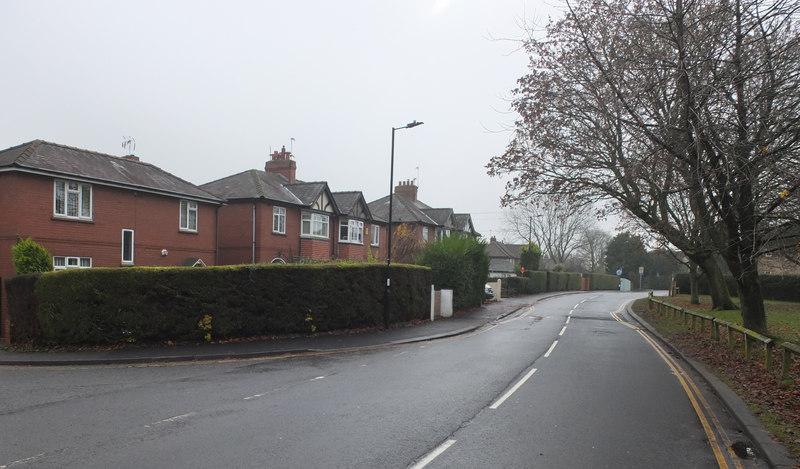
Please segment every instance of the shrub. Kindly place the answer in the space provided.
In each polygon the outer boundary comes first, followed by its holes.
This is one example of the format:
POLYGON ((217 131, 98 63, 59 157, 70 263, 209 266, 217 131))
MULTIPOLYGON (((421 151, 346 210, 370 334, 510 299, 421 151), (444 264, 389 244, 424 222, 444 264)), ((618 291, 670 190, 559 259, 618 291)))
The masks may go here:
POLYGON ((51 255, 44 247, 35 242, 29 237, 23 240, 20 236, 17 244, 12 247, 12 261, 17 275, 21 275, 38 272, 46 272, 53 271, 53 264, 51 255))
POLYGON ((485 242, 476 240, 468 236, 454 235, 427 245, 417 259, 417 263, 431 268, 434 285, 438 288, 453 289, 453 306, 455 310, 481 305, 485 295, 484 287, 488 278, 489 260, 485 242))
POLYGON ((539 269, 542 253, 540 247, 531 241, 528 245, 523 247, 520 253, 520 263, 522 267, 524 267, 526 273, 535 271, 539 269))

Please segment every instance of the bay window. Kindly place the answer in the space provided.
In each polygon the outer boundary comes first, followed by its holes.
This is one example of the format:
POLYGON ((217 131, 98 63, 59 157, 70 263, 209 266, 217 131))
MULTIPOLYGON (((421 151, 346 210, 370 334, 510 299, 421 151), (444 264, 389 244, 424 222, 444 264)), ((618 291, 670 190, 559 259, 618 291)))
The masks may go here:
POLYGON ((328 215, 317 213, 307 212, 303 212, 301 218, 301 234, 305 236, 310 236, 314 237, 327 238, 329 237, 329 219, 328 215))
POLYGON ((363 221, 342 219, 340 223, 340 228, 339 241, 357 244, 363 244, 363 237, 364 225, 363 221))

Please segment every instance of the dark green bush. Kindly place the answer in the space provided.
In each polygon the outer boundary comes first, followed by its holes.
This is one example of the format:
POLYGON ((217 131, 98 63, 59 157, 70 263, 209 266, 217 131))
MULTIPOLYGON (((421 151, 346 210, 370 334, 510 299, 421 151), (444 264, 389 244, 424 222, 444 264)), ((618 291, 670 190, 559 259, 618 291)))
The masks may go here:
MULTIPOLYGON (((149 268, 81 269, 45 274, 39 277, 35 287, 39 321, 45 341, 68 344, 174 340, 189 341, 280 334, 324 332, 334 330, 382 325, 386 267, 378 264, 350 265, 290 265, 271 265, 197 268, 149 268)), ((392 265, 392 322, 426 318, 429 313, 431 270, 419 266, 392 265)))
POLYGON ((468 236, 453 235, 427 245, 416 259, 417 264, 430 267, 432 271, 433 283, 437 289, 453 289, 453 310, 458 310, 481 305, 484 299, 485 293, 484 286, 488 279, 489 261, 485 242, 476 240, 468 236))
POLYGON ((35 284, 41 273, 33 273, 25 275, 21 275, 5 280, 7 306, 11 325, 11 336, 14 340, 27 342, 38 341, 42 338, 42 333, 37 316, 37 302, 34 293, 35 284))
POLYGON ((525 268, 525 276, 528 276, 527 273, 537 271, 539 267, 542 255, 540 247, 536 244, 532 242, 522 248, 520 254, 520 265, 525 268))

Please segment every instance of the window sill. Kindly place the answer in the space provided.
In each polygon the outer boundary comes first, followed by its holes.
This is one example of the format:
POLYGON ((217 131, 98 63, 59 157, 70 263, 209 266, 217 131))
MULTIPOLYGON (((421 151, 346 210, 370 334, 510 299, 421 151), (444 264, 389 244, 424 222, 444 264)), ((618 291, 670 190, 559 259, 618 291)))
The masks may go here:
POLYGON ((94 224, 94 219, 78 218, 70 217, 57 215, 53 215, 50 220, 56 221, 75 222, 79 223, 94 224))
POLYGON ((190 234, 197 235, 198 233, 198 231, 196 230, 184 229, 179 229, 179 233, 190 234))
POLYGON ((272 233, 273 235, 286 236, 286 233, 284 232, 272 231, 272 233))
POLYGON ((339 243, 342 244, 346 244, 359 246, 363 246, 365 244, 362 242, 355 242, 344 240, 339 240, 339 243))
POLYGON ((301 239, 319 240, 322 241, 329 241, 329 237, 316 236, 312 235, 300 235, 301 239))

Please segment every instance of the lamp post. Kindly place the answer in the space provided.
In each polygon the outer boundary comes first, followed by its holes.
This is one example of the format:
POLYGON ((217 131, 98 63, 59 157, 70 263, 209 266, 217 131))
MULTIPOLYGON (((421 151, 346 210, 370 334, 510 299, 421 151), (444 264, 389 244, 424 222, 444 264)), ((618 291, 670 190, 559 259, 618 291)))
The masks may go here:
POLYGON ((385 298, 384 299, 384 328, 389 329, 390 306, 391 294, 391 260, 392 238, 393 191, 394 188, 393 181, 394 151, 395 133, 396 130, 412 128, 424 124, 415 120, 401 127, 392 127, 391 151, 390 174, 389 197, 389 211, 387 253, 386 280, 385 298))

